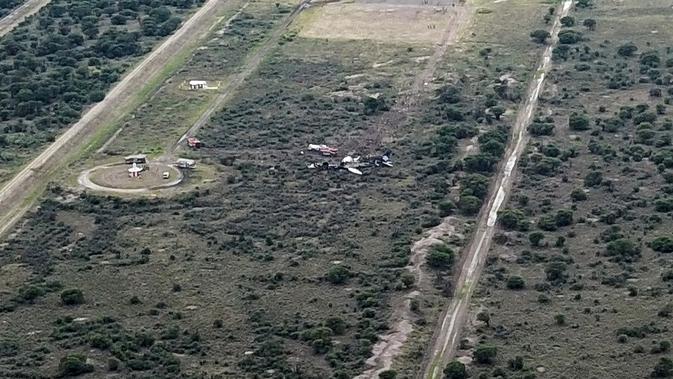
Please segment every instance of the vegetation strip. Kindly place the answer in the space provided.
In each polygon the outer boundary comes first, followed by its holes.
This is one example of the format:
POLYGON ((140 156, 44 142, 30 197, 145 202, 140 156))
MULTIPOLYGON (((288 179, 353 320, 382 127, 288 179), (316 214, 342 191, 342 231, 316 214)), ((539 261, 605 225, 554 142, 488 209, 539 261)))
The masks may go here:
POLYGON ((551 29, 553 38, 551 45, 546 49, 542 57, 539 72, 530 87, 526 100, 513 128, 515 138, 514 145, 510 145, 495 186, 496 192, 492 192, 486 207, 481 213, 478 227, 468 251, 468 255, 455 288, 460 295, 452 298, 448 307, 443 316, 430 353, 429 363, 425 371, 425 377, 435 379, 443 375, 443 370, 453 356, 463 324, 472 293, 487 255, 498 213, 503 202, 508 195, 511 184, 511 174, 524 147, 527 139, 525 130, 531 121, 545 77, 551 66, 551 58, 552 50, 557 40, 556 36, 561 26, 560 19, 569 13, 573 0, 565 0, 560 7, 560 11, 551 29))

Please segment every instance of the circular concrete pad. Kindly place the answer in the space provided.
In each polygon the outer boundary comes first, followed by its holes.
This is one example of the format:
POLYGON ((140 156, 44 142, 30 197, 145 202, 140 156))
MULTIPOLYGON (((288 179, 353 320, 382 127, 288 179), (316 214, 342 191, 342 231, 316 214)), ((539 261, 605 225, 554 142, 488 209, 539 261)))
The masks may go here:
POLYGON ((167 164, 158 162, 150 162, 147 169, 141 172, 140 177, 129 177, 128 168, 132 166, 125 164, 116 164, 99 166, 85 171, 79 176, 78 180, 81 185, 94 190, 121 193, 137 193, 142 192, 175 186, 181 182, 183 178, 182 173, 176 168, 167 164), (169 178, 164 180, 163 176, 164 171, 169 173, 169 178))

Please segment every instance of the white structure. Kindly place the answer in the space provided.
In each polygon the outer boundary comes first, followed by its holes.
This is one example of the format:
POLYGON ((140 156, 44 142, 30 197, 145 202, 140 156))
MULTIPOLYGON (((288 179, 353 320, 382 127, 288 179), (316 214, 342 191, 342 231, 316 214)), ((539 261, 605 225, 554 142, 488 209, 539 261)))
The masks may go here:
POLYGON ((207 82, 203 80, 190 80, 189 83, 189 88, 192 90, 199 89, 203 89, 207 87, 207 82))
POLYGON ((139 166, 134 162, 130 168, 128 169, 129 177, 139 177, 141 172, 143 171, 143 167, 139 166))

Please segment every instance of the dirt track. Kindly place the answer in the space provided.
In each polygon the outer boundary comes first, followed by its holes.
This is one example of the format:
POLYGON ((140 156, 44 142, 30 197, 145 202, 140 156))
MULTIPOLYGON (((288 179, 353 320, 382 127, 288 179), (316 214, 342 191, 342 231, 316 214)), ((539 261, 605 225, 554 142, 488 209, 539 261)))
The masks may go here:
POLYGON ((27 1, 15 9, 6 16, 0 19, 0 37, 1 37, 13 30, 21 22, 28 17, 38 12, 43 7, 48 4, 51 0, 27 0, 27 1))
POLYGON ((468 313, 470 300, 487 257, 500 208, 509 195, 512 182, 512 174, 518 160, 525 148, 528 140, 527 129, 531 122, 545 78, 551 67, 551 58, 553 46, 557 43, 557 35, 560 29, 560 19, 569 13, 573 0, 565 0, 551 29, 552 42, 545 50, 540 66, 537 68, 535 78, 529 87, 527 99, 518 115, 512 131, 513 137, 507 149, 504 162, 497 177, 495 186, 489 196, 487 205, 481 212, 476 231, 464 258, 460 276, 455 284, 455 293, 446 311, 443 315, 440 326, 433 339, 433 346, 425 369, 422 378, 433 379, 438 379, 442 377, 442 370, 454 355, 459 336, 468 313))
POLYGON ((138 84, 147 83, 158 77, 166 64, 176 55, 207 34, 211 26, 218 21, 218 15, 226 6, 226 2, 221 0, 208 0, 192 17, 185 21, 178 31, 169 37, 119 82, 115 86, 107 95, 105 99, 89 109, 77 123, 72 126, 23 169, 0 190, 0 235, 5 234, 30 207, 37 186, 44 185, 49 174, 62 165, 68 156, 78 152, 87 143, 97 130, 116 120, 124 114, 126 107, 132 104, 135 95, 142 91, 143 86, 138 84))
MULTIPOLYGON (((123 188, 108 186, 97 184, 92 181, 91 176, 96 170, 107 169, 120 165, 116 164, 110 164, 92 168, 84 171, 78 176, 78 184, 95 191, 119 194, 131 194, 146 193, 152 190, 156 190, 175 186, 182 182, 184 176, 181 171, 176 169, 172 170, 175 174, 173 179, 168 182, 159 182, 149 187, 131 188, 123 188)), ((126 168, 129 166, 123 165, 122 173, 125 174, 126 168)), ((156 163, 154 163, 151 169, 155 169, 156 163)), ((160 175, 160 172, 155 172, 154 175, 160 175)), ((165 166, 160 166, 163 168, 159 171, 163 171, 165 166)), ((116 180, 114 177, 111 181, 116 180)))
MULTIPOLYGON (((415 107, 419 104, 419 100, 425 93, 427 85, 431 82, 437 66, 451 44, 456 41, 460 31, 464 29, 469 20, 472 9, 466 6, 460 6, 453 9, 447 16, 451 18, 448 27, 433 54, 427 62, 423 70, 416 76, 410 89, 392 109, 384 114, 376 124, 376 130, 372 130, 369 134, 377 137, 373 144, 381 143, 381 139, 393 132, 397 128, 402 127, 410 109, 415 107)), ((413 291, 405 296, 404 303, 397 306, 391 318, 393 325, 389 333, 379 337, 382 339, 373 347, 373 355, 366 362, 369 367, 366 371, 359 375, 354 379, 378 379, 378 374, 391 368, 394 358, 398 356, 402 348, 413 328, 413 315, 410 309, 410 301, 421 293, 417 291, 413 291)), ((407 268, 415 277, 418 286, 423 280, 423 272, 421 268, 423 258, 429 249, 437 240, 436 232, 431 231, 426 238, 416 243, 412 248, 411 264, 407 268)), ((448 219, 437 228, 452 228, 448 219)))

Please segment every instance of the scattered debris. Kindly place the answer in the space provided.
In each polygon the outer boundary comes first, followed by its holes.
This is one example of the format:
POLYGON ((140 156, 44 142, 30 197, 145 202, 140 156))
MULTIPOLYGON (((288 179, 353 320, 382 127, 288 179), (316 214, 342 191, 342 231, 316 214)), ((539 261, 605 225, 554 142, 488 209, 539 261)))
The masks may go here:
POLYGON ((357 175, 364 175, 360 168, 371 167, 379 167, 383 166, 392 167, 393 165, 390 158, 391 152, 387 151, 382 155, 370 155, 363 158, 359 156, 355 157, 350 155, 346 156, 338 163, 328 161, 324 161, 320 163, 316 162, 312 163, 307 166, 310 169, 318 169, 326 171, 329 170, 346 170, 357 175))
POLYGON ((323 144, 319 145, 313 144, 309 144, 308 146, 308 150, 311 151, 317 152, 323 155, 324 156, 333 156, 337 155, 338 151, 338 149, 323 144))
POLYGON ((188 147, 189 147, 193 149, 198 149, 202 147, 203 147, 203 143, 198 139, 194 137, 188 137, 187 140, 188 147))

